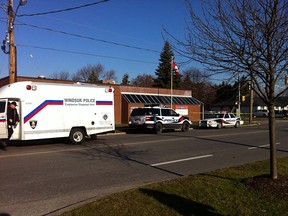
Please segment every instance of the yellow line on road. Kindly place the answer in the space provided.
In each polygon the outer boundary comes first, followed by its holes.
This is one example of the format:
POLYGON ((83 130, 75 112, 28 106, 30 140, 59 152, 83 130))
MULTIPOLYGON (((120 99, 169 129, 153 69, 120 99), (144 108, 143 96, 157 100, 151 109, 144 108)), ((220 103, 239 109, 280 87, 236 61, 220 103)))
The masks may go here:
POLYGON ((268 133, 268 131, 261 131, 263 130, 259 131, 247 132, 237 133, 221 134, 212 135, 202 136, 197 136, 197 138, 209 138, 214 137, 229 136, 240 135, 255 134, 264 133, 268 133))
POLYGON ((0 160, 1 158, 14 157, 24 156, 39 155, 43 154, 58 153, 64 152, 77 151, 82 150, 89 149, 88 147, 83 147, 79 148, 70 149, 56 150, 45 151, 35 152, 31 152, 27 153, 15 154, 4 155, 0 156, 0 160))

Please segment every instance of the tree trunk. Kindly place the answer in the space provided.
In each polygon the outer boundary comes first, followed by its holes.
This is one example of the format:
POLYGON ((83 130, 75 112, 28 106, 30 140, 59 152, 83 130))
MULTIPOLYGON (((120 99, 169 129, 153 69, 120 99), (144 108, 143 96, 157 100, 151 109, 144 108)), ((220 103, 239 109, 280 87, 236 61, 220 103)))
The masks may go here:
POLYGON ((277 164, 276 147, 275 124, 275 117, 274 104, 270 104, 268 110, 269 108, 269 127, 270 151, 270 174, 272 179, 276 179, 278 178, 277 171, 277 164))

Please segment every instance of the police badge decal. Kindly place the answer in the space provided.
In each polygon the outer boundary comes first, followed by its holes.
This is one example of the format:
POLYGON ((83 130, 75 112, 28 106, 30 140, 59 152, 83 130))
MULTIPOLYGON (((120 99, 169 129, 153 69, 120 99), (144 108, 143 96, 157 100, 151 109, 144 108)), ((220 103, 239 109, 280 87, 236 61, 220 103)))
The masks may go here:
POLYGON ((31 120, 30 122, 29 120, 30 127, 33 129, 35 129, 37 125, 37 120, 31 120))
POLYGON ((108 115, 106 114, 104 114, 103 117, 104 120, 107 120, 108 119, 108 115))

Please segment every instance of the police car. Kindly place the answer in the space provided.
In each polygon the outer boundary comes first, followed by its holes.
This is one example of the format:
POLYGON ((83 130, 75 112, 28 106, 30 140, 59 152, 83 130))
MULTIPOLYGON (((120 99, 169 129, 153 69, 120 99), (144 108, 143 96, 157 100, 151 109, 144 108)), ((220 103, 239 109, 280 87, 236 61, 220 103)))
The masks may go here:
POLYGON ((144 129, 149 129, 154 130, 157 134, 161 133, 165 129, 180 129, 184 132, 190 131, 189 130, 192 124, 188 117, 187 116, 183 116, 179 114, 174 110, 173 109, 159 106, 154 106, 152 107, 148 107, 134 108, 131 113, 130 115, 129 122, 129 127, 131 128, 144 129))
POLYGON ((227 127, 231 126, 237 128, 244 123, 240 118, 232 113, 216 113, 209 116, 205 119, 199 121, 199 127, 206 128, 218 128, 227 127))

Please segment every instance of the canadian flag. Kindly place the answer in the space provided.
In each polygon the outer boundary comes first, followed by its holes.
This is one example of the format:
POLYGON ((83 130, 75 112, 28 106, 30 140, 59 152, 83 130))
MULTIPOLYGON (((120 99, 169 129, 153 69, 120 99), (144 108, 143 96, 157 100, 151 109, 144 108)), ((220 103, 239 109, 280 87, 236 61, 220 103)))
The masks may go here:
POLYGON ((172 70, 176 72, 175 73, 178 77, 180 75, 178 67, 173 58, 172 63, 172 70))

